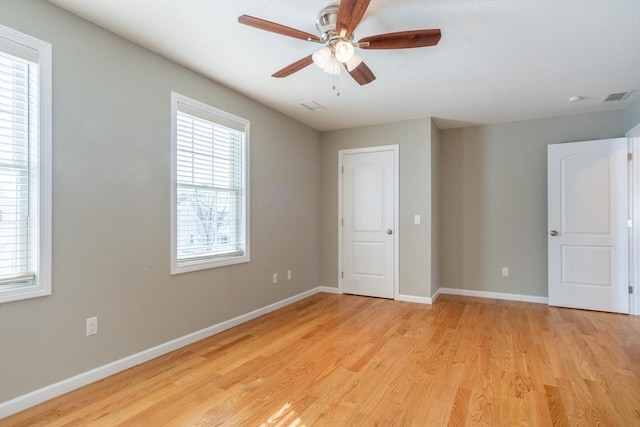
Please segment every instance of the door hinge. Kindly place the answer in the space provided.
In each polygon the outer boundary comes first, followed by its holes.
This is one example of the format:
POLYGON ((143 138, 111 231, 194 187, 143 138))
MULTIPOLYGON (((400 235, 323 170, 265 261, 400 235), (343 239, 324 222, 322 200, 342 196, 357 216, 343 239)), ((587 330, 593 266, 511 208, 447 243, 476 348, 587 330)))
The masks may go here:
POLYGON ((344 168, 342 165, 341 169, 341 173, 344 174, 344 168))
POLYGON ((344 226, 344 219, 341 219, 341 226, 344 226))
POLYGON ((628 161, 632 161, 633 159, 633 153, 628 153, 628 161))
POLYGON ((629 286, 628 288, 628 292, 629 294, 633 294, 633 286, 629 286))
POLYGON ((341 278, 344 278, 344 274, 345 273, 341 272, 341 278))

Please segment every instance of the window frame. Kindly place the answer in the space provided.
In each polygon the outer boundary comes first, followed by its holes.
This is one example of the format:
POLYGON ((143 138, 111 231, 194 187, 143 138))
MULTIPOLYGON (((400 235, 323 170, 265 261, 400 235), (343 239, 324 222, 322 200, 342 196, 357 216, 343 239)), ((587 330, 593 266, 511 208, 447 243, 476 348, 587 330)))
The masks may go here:
POLYGON ((250 121, 175 92, 171 92, 171 175, 170 179, 171 187, 170 193, 171 201, 171 247, 170 274, 172 275, 250 262, 250 137, 250 121), (177 116, 179 109, 178 104, 184 104, 187 108, 200 110, 206 115, 213 118, 212 122, 222 125, 230 121, 240 125, 244 128, 243 156, 244 160, 243 170, 244 174, 242 197, 244 201, 244 220, 241 224, 244 228, 245 249, 244 253, 239 255, 204 257, 195 257, 188 261, 179 262, 177 254, 178 227, 177 212, 178 183, 177 176, 177 149, 178 145, 177 136, 178 125, 177 116), (215 122, 216 117, 220 122, 215 122))
POLYGON ((0 39, 5 39, 12 43, 21 45, 38 53, 38 107, 39 113, 38 142, 37 190, 38 217, 37 222, 37 250, 34 255, 36 268, 34 283, 26 285, 16 282, 0 286, 0 303, 51 295, 52 291, 51 257, 52 247, 52 44, 0 24, 0 39))

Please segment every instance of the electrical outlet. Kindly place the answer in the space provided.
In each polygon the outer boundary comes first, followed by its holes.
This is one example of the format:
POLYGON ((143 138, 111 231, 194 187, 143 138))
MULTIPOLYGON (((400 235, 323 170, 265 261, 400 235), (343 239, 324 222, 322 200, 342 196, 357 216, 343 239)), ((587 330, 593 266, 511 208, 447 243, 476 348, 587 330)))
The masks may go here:
POLYGON ((508 277, 509 275, 509 268, 507 267, 503 267, 502 270, 502 276, 504 277, 508 277))
POLYGON ((292 276, 292 274, 291 270, 288 270, 287 273, 287 280, 291 280, 292 276))
POLYGON ((277 273, 273 273, 273 282, 274 284, 278 283, 278 275, 277 273))
POLYGON ((94 335, 98 333, 98 320, 97 316, 95 317, 87 318, 86 321, 86 336, 94 335))

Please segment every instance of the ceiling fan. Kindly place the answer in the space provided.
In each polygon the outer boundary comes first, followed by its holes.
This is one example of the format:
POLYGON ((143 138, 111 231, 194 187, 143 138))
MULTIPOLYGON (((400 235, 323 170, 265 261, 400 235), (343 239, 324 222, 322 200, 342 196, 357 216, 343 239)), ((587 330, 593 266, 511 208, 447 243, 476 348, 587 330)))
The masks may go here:
POLYGON ((398 49, 424 47, 437 45, 441 37, 440 29, 429 29, 406 31, 382 34, 366 37, 354 42, 354 31, 360 22, 371 0, 342 0, 339 5, 333 5, 326 7, 319 12, 316 22, 316 27, 320 33, 319 36, 259 18, 243 15, 238 18, 239 23, 267 31, 325 45, 320 50, 289 65, 271 75, 278 78, 286 77, 314 63, 330 74, 339 74, 341 63, 357 83, 364 85, 373 81, 376 77, 360 56, 355 53, 355 48, 368 49, 398 49))

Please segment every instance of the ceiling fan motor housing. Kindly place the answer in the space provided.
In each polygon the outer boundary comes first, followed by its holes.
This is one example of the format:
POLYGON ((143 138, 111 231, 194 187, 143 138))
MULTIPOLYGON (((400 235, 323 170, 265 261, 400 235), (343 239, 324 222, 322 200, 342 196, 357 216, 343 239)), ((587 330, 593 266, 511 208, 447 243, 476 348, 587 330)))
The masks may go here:
POLYGON ((331 40, 336 38, 339 35, 335 32, 339 6, 337 5, 331 5, 322 9, 319 13, 316 20, 316 29, 320 32, 322 41, 326 43, 331 40))

